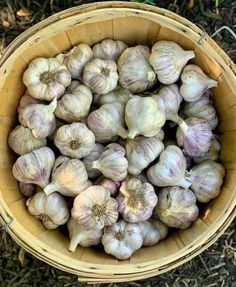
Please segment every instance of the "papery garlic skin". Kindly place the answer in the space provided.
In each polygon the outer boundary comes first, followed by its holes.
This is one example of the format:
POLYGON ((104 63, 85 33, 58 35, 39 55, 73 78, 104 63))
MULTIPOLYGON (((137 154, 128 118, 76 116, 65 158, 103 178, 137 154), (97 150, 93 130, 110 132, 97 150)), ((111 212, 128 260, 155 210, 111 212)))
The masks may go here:
POLYGON ((159 218, 159 217, 154 214, 154 216, 153 216, 148 220, 151 224, 153 229, 156 230, 158 230, 160 234, 160 240, 163 240, 168 234, 168 228, 159 218))
POLYGON ((107 189, 108 189, 111 195, 112 196, 116 195, 116 194, 119 190, 121 183, 117 181, 113 181, 112 179, 106 178, 102 176, 102 177, 99 178, 95 183, 95 184, 103 187, 107 189))
POLYGON ((146 46, 138 45, 134 47, 128 48, 123 52, 118 60, 119 82, 122 87, 126 88, 135 93, 142 92, 154 86, 156 82, 156 75, 149 63, 148 59, 150 54, 150 49, 146 46))
POLYGON ((27 197, 31 197, 32 196, 36 193, 37 187, 35 184, 27 183, 19 182, 19 189, 21 193, 22 194, 27 197))
POLYGON ((186 177, 186 161, 181 149, 173 145, 169 145, 161 154, 158 162, 154 165, 149 168, 147 174, 149 180, 153 185, 161 187, 170 186, 182 186, 183 188, 187 188, 192 184, 186 177))
POLYGON ((20 111, 19 116, 19 120, 22 125, 31 129, 33 136, 37 139, 45 139, 45 138, 53 133, 56 127, 56 119, 54 115, 54 111, 55 111, 57 104, 57 102, 56 97, 49 105, 39 104, 30 105, 20 111))
POLYGON ((128 133, 128 137, 133 140, 137 135, 142 135, 146 137, 152 137, 158 134, 161 128, 165 122, 165 114, 157 108, 156 102, 153 98, 149 97, 144 97, 134 96, 127 102, 125 110, 125 121, 128 127, 129 132, 128 133))
POLYGON ((125 179, 127 175, 128 163, 127 159, 125 157, 125 149, 121 146, 118 144, 110 144, 105 147, 104 151, 99 158, 99 159, 93 162, 92 167, 98 169, 104 176, 109 178, 115 181, 121 181, 125 179))
POLYGON ((51 177, 51 183, 44 188, 44 192, 48 195, 54 192, 58 192, 63 195, 75 197, 76 196, 91 185, 91 183, 88 179, 88 175, 83 163, 77 159, 71 159, 65 156, 59 156, 56 160, 53 169, 51 177))
POLYGON ((29 213, 33 215, 37 218, 41 220, 46 229, 55 229, 60 225, 62 225, 66 223, 69 217, 69 210, 67 204, 65 200, 60 194, 56 193, 52 194, 48 196, 42 191, 39 191, 32 197, 28 199, 26 203, 29 213))
POLYGON ((180 187, 176 186, 174 187, 166 187, 160 190, 158 196, 159 200, 155 209, 156 214, 158 215, 161 220, 165 224, 169 227, 184 229, 188 228, 193 222, 197 219, 199 212, 198 208, 196 204, 196 198, 193 192, 189 189, 184 189, 180 187))
POLYGON ((95 58, 97 58, 105 60, 110 60, 117 61, 120 56, 124 50, 128 47, 124 42, 117 40, 117 41, 110 39, 105 39, 99 43, 94 45, 92 49, 94 57, 95 58))
POLYGON ((118 217, 118 209, 117 211, 118 206, 117 202, 114 198, 110 197, 110 192, 105 188, 101 186, 91 186, 77 196, 74 201, 73 207, 71 211, 71 214, 78 224, 81 224, 90 229, 101 229, 105 226, 111 225, 117 221, 118 217))
POLYGON ((72 158, 80 159, 81 158, 88 155, 93 148, 95 144, 95 137, 92 131, 90 131, 84 123, 78 123, 80 122, 76 123, 73 123, 68 125, 64 125, 58 129, 58 130, 54 139, 54 142, 57 148, 60 150, 61 154, 68 156, 72 158))
POLYGON ((147 166, 157 158, 164 149, 164 145, 163 145, 162 141, 155 137, 145 138, 147 137, 143 137, 139 136, 141 137, 137 137, 133 140, 129 140, 129 138, 126 143, 126 157, 128 161, 128 172, 133 175, 137 175, 141 173, 147 166))
POLYGON ((192 64, 190 64, 185 67, 181 75, 181 78, 182 84, 180 87, 180 92, 183 97, 185 101, 190 102, 197 101, 203 95, 205 91, 218 85, 217 81, 210 79, 202 70, 199 66, 192 64))
POLYGON ((211 140, 211 146, 207 153, 206 152, 203 156, 195 157, 193 159, 195 163, 201 163, 207 160, 217 161, 219 157, 219 153, 221 149, 221 145, 220 144, 217 136, 215 135, 214 135, 211 140))
POLYGON ((49 182, 50 176, 53 166, 55 160, 55 156, 53 152, 50 148, 46 147, 41 148, 33 151, 29 153, 23 155, 19 157, 13 166, 13 174, 16 179, 21 182, 26 183, 31 183, 36 184, 44 188, 49 182))
POLYGON ((118 78, 117 67, 115 62, 111 60, 103 60, 95 58, 85 65, 84 69, 83 78, 84 83, 94 92, 100 94, 106 94, 115 89, 117 85, 118 78))
POLYGON ((45 139, 36 139, 33 135, 30 129, 22 126, 18 125, 11 131, 8 137, 8 144, 13 151, 18 154, 21 155, 28 153, 34 150, 38 149, 47 145, 47 140, 45 139))
POLYGON ((125 260, 131 257, 133 253, 137 250, 141 248, 143 241, 141 230, 138 224, 132 223, 127 223, 123 220, 119 220, 119 221, 112 225, 104 229, 104 233, 102 237, 102 243, 104 247, 105 252, 115 257, 120 260, 125 260))
POLYGON ((155 71, 160 82, 167 85, 175 83, 178 80, 183 69, 189 60, 195 57, 194 51, 186 51, 180 46, 176 43, 171 41, 159 41, 153 45, 149 59, 150 63, 155 71))
POLYGON ((86 228, 82 225, 77 223, 76 220, 71 217, 67 223, 67 226, 69 233, 70 240, 69 251, 74 252, 79 244, 80 246, 85 247, 90 247, 90 246, 99 244, 101 240, 102 234, 103 233, 101 229, 88 229, 86 228))
POLYGON ((81 85, 80 82, 76 81, 72 81, 72 82, 66 91, 66 94, 58 101, 57 106, 55 111, 55 115, 59 118, 64 120, 69 123, 75 122, 83 120, 88 116, 93 97, 92 94, 91 90, 86 86, 85 85, 81 85))
POLYGON ((158 199, 155 193, 154 187, 150 183, 144 182, 137 178, 133 177, 134 178, 129 178, 123 182, 120 188, 120 195, 116 198, 118 202, 118 210, 122 215, 123 219, 128 222, 135 223, 149 219, 151 217, 153 210, 157 203, 158 199))
POLYGON ((96 142, 100 142, 102 143, 111 141, 113 137, 118 135, 122 137, 122 138, 126 138, 127 136, 127 132, 124 127, 124 105, 116 102, 116 103, 105 104, 103 105, 98 109, 90 113, 87 119, 87 123, 90 130, 95 134, 96 142))
POLYGON ((65 89, 71 82, 71 76, 65 65, 62 65, 60 62, 53 58, 37 58, 31 61, 27 69, 24 73, 23 77, 23 81, 27 88, 30 95, 37 99, 51 101, 55 98, 59 99, 64 93, 65 89))
POLYGON ((195 195, 198 201, 201 202, 205 203, 218 196, 221 190, 221 187, 223 183, 223 179, 225 175, 225 170, 223 166, 219 163, 217 163, 213 161, 208 160, 193 167, 190 172, 190 179, 192 182, 191 188, 195 195))
POLYGON ((18 108, 18 113, 19 113, 25 108, 30 105, 35 104, 41 103, 40 102, 40 101, 30 96, 28 92, 26 91, 24 95, 20 98, 20 100, 18 108))

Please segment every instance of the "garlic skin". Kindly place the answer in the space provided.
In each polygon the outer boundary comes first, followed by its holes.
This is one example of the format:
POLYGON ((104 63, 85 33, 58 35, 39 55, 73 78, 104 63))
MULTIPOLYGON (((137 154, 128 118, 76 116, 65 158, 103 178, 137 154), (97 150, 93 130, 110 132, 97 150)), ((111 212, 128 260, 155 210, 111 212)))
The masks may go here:
POLYGON ((102 229, 106 226, 111 225, 117 221, 118 217, 118 211, 117 209, 118 205, 115 199, 110 197, 110 192, 105 188, 101 186, 91 186, 77 196, 74 201, 73 207, 71 211, 71 214, 78 224, 80 224, 89 229, 102 229))
POLYGON ((56 59, 66 66, 70 73, 72 78, 75 79, 82 79, 82 76, 85 65, 93 58, 93 54, 92 50, 88 45, 84 44, 80 44, 78 45, 73 48, 67 53, 57 55, 56 59))
POLYGON ((19 116, 19 120, 22 125, 31 129, 33 136, 37 139, 45 139, 45 138, 53 133, 56 127, 56 119, 54 115, 54 111, 55 111, 57 104, 57 102, 56 97, 49 105, 39 104, 30 105, 20 111, 19 116))
POLYGON ((158 199, 155 193, 154 187, 150 183, 144 182, 137 178, 129 178, 123 182, 120 188, 120 195, 116 198, 118 202, 118 210, 121 214, 124 220, 128 222, 135 223, 149 219, 151 217, 153 210, 157 203, 158 199))
POLYGON ((55 98, 59 99, 64 93, 66 88, 71 82, 71 76, 65 65, 62 65, 60 62, 53 58, 37 58, 31 61, 27 69, 24 73, 23 77, 23 81, 27 88, 30 95, 36 99, 51 101, 55 98))
POLYGON ((18 107, 18 113, 19 113, 25 108, 30 105, 35 104, 41 103, 40 102, 40 101, 34 98, 29 95, 28 91, 26 91, 24 95, 20 98, 19 106, 18 107))
POLYGON ((174 83, 178 80, 183 69, 189 60, 195 57, 194 51, 186 51, 180 46, 176 43, 171 41, 159 41, 153 45, 149 59, 150 63, 157 75, 159 81, 164 84, 169 85, 174 83))
POLYGON ((109 227, 105 227, 103 236, 102 237, 102 243, 104 247, 105 252, 115 257, 120 260, 125 260, 131 257, 133 253, 137 250, 141 248, 143 241, 141 230, 138 224, 132 223, 127 223, 123 220, 119 220, 119 221, 109 227))
POLYGON ((89 154, 95 144, 95 137, 92 131, 90 131, 84 123, 78 123, 73 123, 68 125, 64 125, 59 128, 57 132, 55 137, 54 142, 57 148, 60 150, 61 154, 74 158, 79 159, 89 154))
POLYGON ((8 137, 8 144, 13 151, 18 154, 21 155, 28 153, 34 150, 38 149, 47 145, 47 140, 45 139, 36 139, 33 135, 30 129, 22 126, 18 125, 11 131, 8 137))
POLYGON ((80 82, 76 81, 72 81, 71 85, 66 90, 66 94, 58 101, 57 106, 55 111, 55 115, 59 118, 69 123, 81 121, 84 121, 87 116, 88 116, 93 97, 92 94, 91 90, 86 86, 85 85, 81 85, 80 82))
POLYGON ((127 140, 125 150, 126 148, 126 157, 128 161, 128 172, 133 175, 137 175, 141 173, 147 166, 157 158, 164 149, 164 145, 163 145, 162 141, 155 137, 145 138, 147 137, 143 137, 139 136, 141 137, 137 137, 133 140, 127 140))
POLYGON ((153 95, 152 98, 156 101, 158 109, 159 109, 165 113, 166 119, 167 120, 174 121, 172 122, 178 123, 179 119, 178 112, 180 105, 183 99, 179 91, 179 87, 175 84, 171 84, 173 85, 166 86, 160 89, 158 93, 153 95))
POLYGON ((55 229, 59 226, 64 224, 68 221, 69 215, 69 210, 67 204, 65 200, 60 194, 56 193, 52 194, 48 196, 42 191, 39 191, 32 197, 27 200, 26 203, 29 213, 33 215, 37 218, 41 220, 45 228, 50 229, 55 229))
POLYGON ((112 196, 116 195, 116 194, 119 190, 121 183, 117 181, 113 181, 112 179, 106 178, 102 176, 95 182, 95 184, 103 187, 109 190, 109 191, 111 195, 112 196))
POLYGON ((103 105, 98 109, 90 113, 87 119, 87 123, 90 130, 95 134, 96 142, 98 142, 102 143, 111 141, 113 137, 118 135, 122 137, 122 138, 126 138, 127 136, 127 132, 124 127, 124 105, 120 103, 112 103, 110 104, 105 104, 103 105))
POLYGON ((79 245, 83 247, 90 247, 90 246, 99 244, 101 240, 102 234, 103 233, 101 229, 86 229, 84 226, 77 223, 76 220, 71 217, 67 223, 67 226, 69 233, 70 240, 69 251, 74 252, 76 249, 78 244, 79 245))
POLYGON ((196 65, 192 64, 191 65, 187 65, 184 69, 181 75, 181 78, 182 84, 180 87, 180 92, 183 97, 185 101, 190 102, 197 101, 203 95, 205 91, 218 85, 217 81, 211 79, 203 72, 201 68, 196 65))
POLYGON ((223 166, 219 163, 217 163, 213 161, 208 160, 193 167, 190 172, 190 179, 192 182, 191 188, 195 195, 198 201, 201 202, 205 203, 218 196, 221 190, 221 187, 223 183, 223 179, 225 175, 225 170, 223 166))
POLYGON ((125 157, 125 149, 121 146, 118 144, 113 143, 115 144, 110 144, 106 146, 103 152, 99 158, 99 159, 93 162, 92 167, 98 169, 104 176, 109 178, 115 181, 121 181, 125 179, 127 175, 128 163, 127 159, 125 157))
POLYGON ((169 145, 161 154, 158 162, 154 165, 149 168, 147 174, 149 180, 153 185, 161 187, 170 186, 180 186, 184 188, 188 188, 191 184, 186 177, 186 161, 181 149, 173 145, 169 145))
POLYGON ((19 189, 21 193, 22 194, 27 197, 31 197, 32 196, 36 193, 37 187, 35 184, 27 183, 19 182, 18 185, 19 185, 19 189))
POLYGON ((88 179, 88 175, 83 163, 77 159, 71 159, 65 156, 60 156, 56 159, 51 176, 51 183, 44 187, 44 192, 48 195, 54 192, 57 192, 65 196, 69 196, 74 197, 87 188, 92 184, 88 179))
POLYGON ((94 45, 92 49, 94 57, 94 58, 98 58, 104 60, 110 60, 117 61, 120 56, 124 50, 128 47, 124 42, 117 40, 117 41, 110 39, 105 39, 99 43, 94 45))
POLYGON ((121 86, 135 93, 142 92, 154 86, 156 82, 156 75, 149 63, 148 59, 150 54, 150 49, 146 46, 138 45, 134 47, 128 48, 123 52, 118 60, 119 82, 121 86))
POLYGON ((46 147, 41 148, 33 151, 29 153, 23 155, 19 157, 13 166, 13 174, 16 179, 21 182, 26 183, 31 183, 36 184, 44 188, 49 182, 50 176, 53 166, 55 160, 55 156, 53 152, 50 148, 46 147))
POLYGON ((118 78, 117 67, 115 62, 111 60, 103 60, 96 58, 95 58, 85 65, 84 69, 83 78, 83 82, 94 92, 100 94, 106 94, 115 89, 117 85, 118 78))
POLYGON ((159 200, 155 209, 155 213, 158 215, 161 220, 165 224, 169 227, 184 229, 188 228, 193 222, 197 219, 199 212, 198 208, 196 204, 196 198, 193 192, 189 189, 184 189, 175 185, 174 187, 166 187, 160 190, 158 196, 159 200))
POLYGON ((208 152, 210 148, 211 144, 211 140, 213 136, 211 129, 207 121, 198 118, 192 117, 190 117, 183 121, 183 120, 179 122, 179 127, 178 127, 176 135, 177 143, 179 146, 184 148, 184 152, 189 156, 192 158, 202 156, 208 152))
POLYGON ((150 97, 144 97, 134 96, 127 102, 125 110, 125 121, 128 127, 129 132, 128 133, 128 137, 133 140, 137 135, 142 135, 146 137, 152 137, 158 134, 160 130, 160 128, 164 125, 165 121, 165 115, 162 111, 158 109, 156 103, 154 99, 150 97))

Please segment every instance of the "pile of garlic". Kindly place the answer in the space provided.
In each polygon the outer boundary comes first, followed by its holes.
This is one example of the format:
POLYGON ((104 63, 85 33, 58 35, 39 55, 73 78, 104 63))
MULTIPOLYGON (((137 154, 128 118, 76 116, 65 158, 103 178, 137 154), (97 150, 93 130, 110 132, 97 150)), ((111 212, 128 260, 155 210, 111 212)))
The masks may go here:
POLYGON ((21 98, 18 109, 19 123, 9 135, 8 144, 19 156, 13 167, 13 174, 19 182, 20 191, 27 197, 26 205, 29 213, 40 219, 46 229, 54 229, 67 223, 70 238, 69 251, 75 251, 78 245, 85 247, 102 244, 106 252, 121 260, 127 259, 137 250, 144 246, 153 246, 168 235, 168 228, 188 228, 197 218, 199 213, 198 202, 205 203, 218 196, 225 173, 223 166, 217 162, 220 149, 219 138, 213 132, 218 123, 216 112, 212 104, 210 88, 217 86, 217 82, 206 75, 198 65, 187 63, 196 56, 193 51, 186 51, 172 41, 160 41, 154 44, 151 50, 147 46, 139 45, 130 48, 124 42, 106 39, 90 48, 87 44, 80 44, 68 52, 58 55, 54 58, 37 58, 30 63, 22 78, 27 90, 21 98))

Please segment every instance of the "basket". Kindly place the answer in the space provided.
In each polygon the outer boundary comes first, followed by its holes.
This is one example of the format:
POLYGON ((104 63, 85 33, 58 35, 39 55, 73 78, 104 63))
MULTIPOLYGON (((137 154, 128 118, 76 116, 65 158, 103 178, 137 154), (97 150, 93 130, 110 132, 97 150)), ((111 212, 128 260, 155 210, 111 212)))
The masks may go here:
POLYGON ((19 36, 6 50, 0 61, 0 199, 0 221, 8 226, 7 230, 19 245, 38 258, 59 269, 78 275, 79 280, 89 282, 118 282, 141 279, 157 275, 172 269, 184 263, 200 253, 214 242, 224 231, 235 216, 236 188, 236 67, 228 57, 217 45, 213 40, 192 23, 169 11, 143 4, 116 1, 114 2, 103 2, 80 6, 59 13, 39 23, 19 36), (106 38, 112 38, 125 41, 128 45, 143 44, 151 45, 158 40, 172 40, 180 44, 184 49, 193 49, 196 55, 195 60, 210 77, 218 80, 219 87, 214 89, 214 102, 220 121, 219 129, 222 146, 220 159, 226 169, 226 175, 221 194, 207 205, 191 228, 178 231, 154 247, 143 248, 135 253, 129 260, 119 261, 100 250, 80 247, 73 254, 68 251, 69 239, 59 231, 46 230, 40 222, 28 213, 25 207, 25 200, 18 190, 17 183, 11 172, 15 158, 7 143, 8 132, 16 125, 18 100, 25 90, 22 80, 23 73, 30 61, 36 57, 51 57, 79 43, 86 43, 91 45, 106 38))

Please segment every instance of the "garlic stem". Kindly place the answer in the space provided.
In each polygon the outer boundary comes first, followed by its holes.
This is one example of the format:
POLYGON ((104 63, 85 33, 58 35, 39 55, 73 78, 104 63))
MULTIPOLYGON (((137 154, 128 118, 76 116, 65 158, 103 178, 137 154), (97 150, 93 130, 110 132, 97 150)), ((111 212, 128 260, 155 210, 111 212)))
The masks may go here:
POLYGON ((52 183, 51 183, 45 187, 44 190, 44 191, 46 195, 50 195, 52 193, 57 191, 57 187, 52 183))
POLYGON ((177 184, 175 185, 180 186, 187 189, 191 186, 192 182, 191 182, 185 178, 184 177, 182 178, 175 183, 177 184))
POLYGON ((212 88, 213 87, 217 87, 218 85, 217 81, 210 79, 207 81, 208 85, 208 89, 212 88))
POLYGON ((50 111, 54 112, 57 106, 57 98, 55 97, 52 102, 48 105, 48 111, 49 111, 52 112, 50 111))
POLYGON ((100 165, 99 160, 92 162, 92 166, 90 167, 97 169, 99 169, 100 165))
POLYGON ((127 138, 127 132, 124 128, 120 127, 119 129, 118 127, 117 134, 124 139, 127 138))
POLYGON ((156 76, 155 72, 151 71, 148 72, 148 78, 147 76, 148 80, 149 81, 151 82, 155 80, 156 76))
POLYGON ((185 55, 184 57, 186 60, 186 64, 187 62, 187 61, 195 57, 195 55, 193 51, 185 51, 184 54, 185 55))
POLYGON ((179 122, 179 126, 184 134, 188 131, 189 127, 184 120, 180 120, 179 122))
POLYGON ((137 131, 135 130, 130 130, 128 134, 128 138, 130 139, 134 139, 137 134, 137 131))
POLYGON ((81 235, 75 235, 77 236, 73 236, 71 239, 69 246, 69 251, 74 252, 76 249, 79 243, 80 243, 83 238, 83 236, 81 235))

